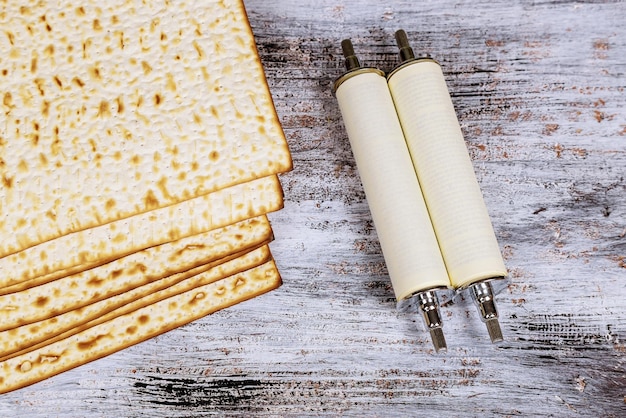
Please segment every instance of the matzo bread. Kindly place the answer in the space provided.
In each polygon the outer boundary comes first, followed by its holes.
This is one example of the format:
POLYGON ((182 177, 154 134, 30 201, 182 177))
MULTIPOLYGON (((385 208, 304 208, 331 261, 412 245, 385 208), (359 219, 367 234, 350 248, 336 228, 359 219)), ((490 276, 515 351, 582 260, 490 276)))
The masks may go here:
POLYGON ((147 306, 93 327, 64 339, 25 354, 0 362, 0 393, 5 393, 35 383, 62 372, 108 355, 183 325, 219 310, 277 288, 282 282, 273 260, 258 267, 228 278, 192 290, 147 306))
POLYGON ((283 202, 283 194, 278 178, 274 175, 231 187, 174 205, 57 238, 20 252, 0 259, 0 294, 17 291, 76 273, 146 248, 232 224, 238 221, 282 208, 283 202))
POLYGON ((41 320, 73 310, 128 291, 163 277, 182 272, 226 257, 234 252, 238 252, 268 243, 273 236, 269 223, 265 217, 259 217, 254 224, 245 223, 215 231, 211 231, 134 253, 104 265, 21 291, 0 296, 0 331, 9 329, 41 320))
POLYGON ((113 318, 133 311, 166 298, 244 271, 271 260, 271 254, 267 246, 263 246, 257 249, 234 253, 226 258, 157 280, 136 288, 75 310, 70 311, 45 320, 0 332, 0 361, 35 349, 89 328, 113 318))
POLYGON ((0 110, 3 116, 0 132, 0 258, 57 237, 181 202, 219 189, 291 169, 289 151, 272 102, 242 0, 152 1, 139 5, 126 0, 84 0, 80 2, 61 0, 31 3, 3 2, 0 6, 0 110))

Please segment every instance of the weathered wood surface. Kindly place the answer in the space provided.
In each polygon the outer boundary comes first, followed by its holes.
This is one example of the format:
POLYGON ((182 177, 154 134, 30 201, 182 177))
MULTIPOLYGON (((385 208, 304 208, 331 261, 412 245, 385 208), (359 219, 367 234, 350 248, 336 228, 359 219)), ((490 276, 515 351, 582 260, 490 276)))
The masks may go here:
POLYGON ((0 416, 137 416, 176 417, 210 415, 468 416, 626 416, 626 93, 626 4, 619 1, 440 1, 436 2, 341 0, 308 2, 248 0, 246 5, 277 108, 293 152, 295 171, 282 177, 287 207, 271 217, 276 237, 272 247, 285 281, 279 290, 214 315, 117 354, 0 398, 0 416), (466 300, 443 308, 449 353, 435 355, 419 320, 408 313, 398 312, 331 85, 343 68, 339 45, 342 38, 351 37, 363 63, 389 70, 397 63, 393 32, 404 27, 417 52, 426 51, 441 61, 510 274, 509 286, 497 296, 506 342, 493 347, 472 305, 466 300))

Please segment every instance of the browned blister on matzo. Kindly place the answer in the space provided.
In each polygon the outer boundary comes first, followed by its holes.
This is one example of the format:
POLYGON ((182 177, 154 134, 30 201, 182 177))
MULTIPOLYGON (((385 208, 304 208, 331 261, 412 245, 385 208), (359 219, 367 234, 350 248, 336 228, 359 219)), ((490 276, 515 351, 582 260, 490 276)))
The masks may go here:
POLYGON ((0 332, 0 362, 7 359, 52 343, 116 317, 133 311, 164 299, 241 272, 257 266, 270 260, 272 255, 266 245, 255 249, 249 249, 234 253, 222 259, 203 265, 194 267, 186 271, 154 280, 144 285, 125 292, 71 311, 37 322, 0 332))
POLYGON ((79 2, 64 0, 56 2, 6 2, 0 5, 0 113, 0 258, 57 237, 170 205, 227 187, 291 169, 289 151, 274 108, 241 0, 154 1, 139 5, 125 0, 87 0, 79 2))
POLYGON ((0 362, 0 394, 38 382, 59 373, 105 356, 193 321, 216 311, 277 288, 281 283, 280 276, 273 261, 267 263, 228 278, 204 285, 149 305, 97 325, 63 339, 21 355, 0 362))

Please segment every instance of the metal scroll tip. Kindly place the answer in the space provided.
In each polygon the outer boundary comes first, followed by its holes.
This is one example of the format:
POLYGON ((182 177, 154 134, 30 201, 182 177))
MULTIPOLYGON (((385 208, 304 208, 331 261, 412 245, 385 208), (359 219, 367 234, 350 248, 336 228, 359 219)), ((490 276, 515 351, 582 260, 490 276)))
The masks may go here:
POLYGON ((397 45, 398 46, 401 60, 401 62, 409 61, 410 60, 415 59, 415 55, 413 50, 410 45, 408 39, 406 32, 401 29, 395 32, 395 37, 397 45))
POLYGON ((443 324, 439 310, 439 303, 435 291, 429 290, 417 294, 417 298, 420 310, 421 310, 426 326, 429 330, 432 342, 436 351, 436 352, 447 351, 447 346, 444 334, 442 328, 443 324))
POLYGON ((430 330, 430 334, 432 342, 437 353, 438 352, 447 352, 447 345, 444 334, 442 328, 434 328, 430 330))
POLYGON ((492 343, 503 342, 503 336, 501 328, 499 322, 497 318, 493 318, 485 321, 486 326, 492 343))
POLYGON ((353 45, 350 39, 344 39, 341 43, 342 51, 345 58, 345 66, 347 71, 349 71, 360 68, 361 66, 357 56, 356 55, 354 50, 353 45))
POLYGON ((491 339, 492 343, 495 343, 503 341, 503 334, 498 319, 498 314, 495 303, 493 291, 490 281, 482 281, 471 286, 471 291, 472 297, 481 315, 481 320, 486 323, 487 330, 491 339))

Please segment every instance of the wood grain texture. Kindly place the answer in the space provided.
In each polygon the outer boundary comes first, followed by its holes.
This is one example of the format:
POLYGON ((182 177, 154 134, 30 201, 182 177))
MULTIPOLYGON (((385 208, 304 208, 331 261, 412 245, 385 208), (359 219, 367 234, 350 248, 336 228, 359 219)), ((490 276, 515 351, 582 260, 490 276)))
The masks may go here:
POLYGON ((280 289, 68 373, 0 398, 0 416, 139 416, 162 417, 219 416, 528 416, 617 417, 626 415, 626 97, 625 93, 626 4, 619 1, 444 1, 434 2, 351 0, 304 2, 248 0, 246 5, 270 87, 294 157, 294 171, 281 177, 285 191, 285 209, 271 216, 276 239, 271 248, 285 282, 280 289), (389 70, 398 62, 392 33, 400 28, 406 29, 416 51, 430 53, 442 63, 481 187, 510 272, 508 286, 497 296, 506 342, 492 346, 471 302, 462 300, 443 308, 449 353, 435 355, 419 318, 396 308, 377 238, 330 84, 344 70, 339 46, 342 39, 350 36, 363 63, 389 70))

